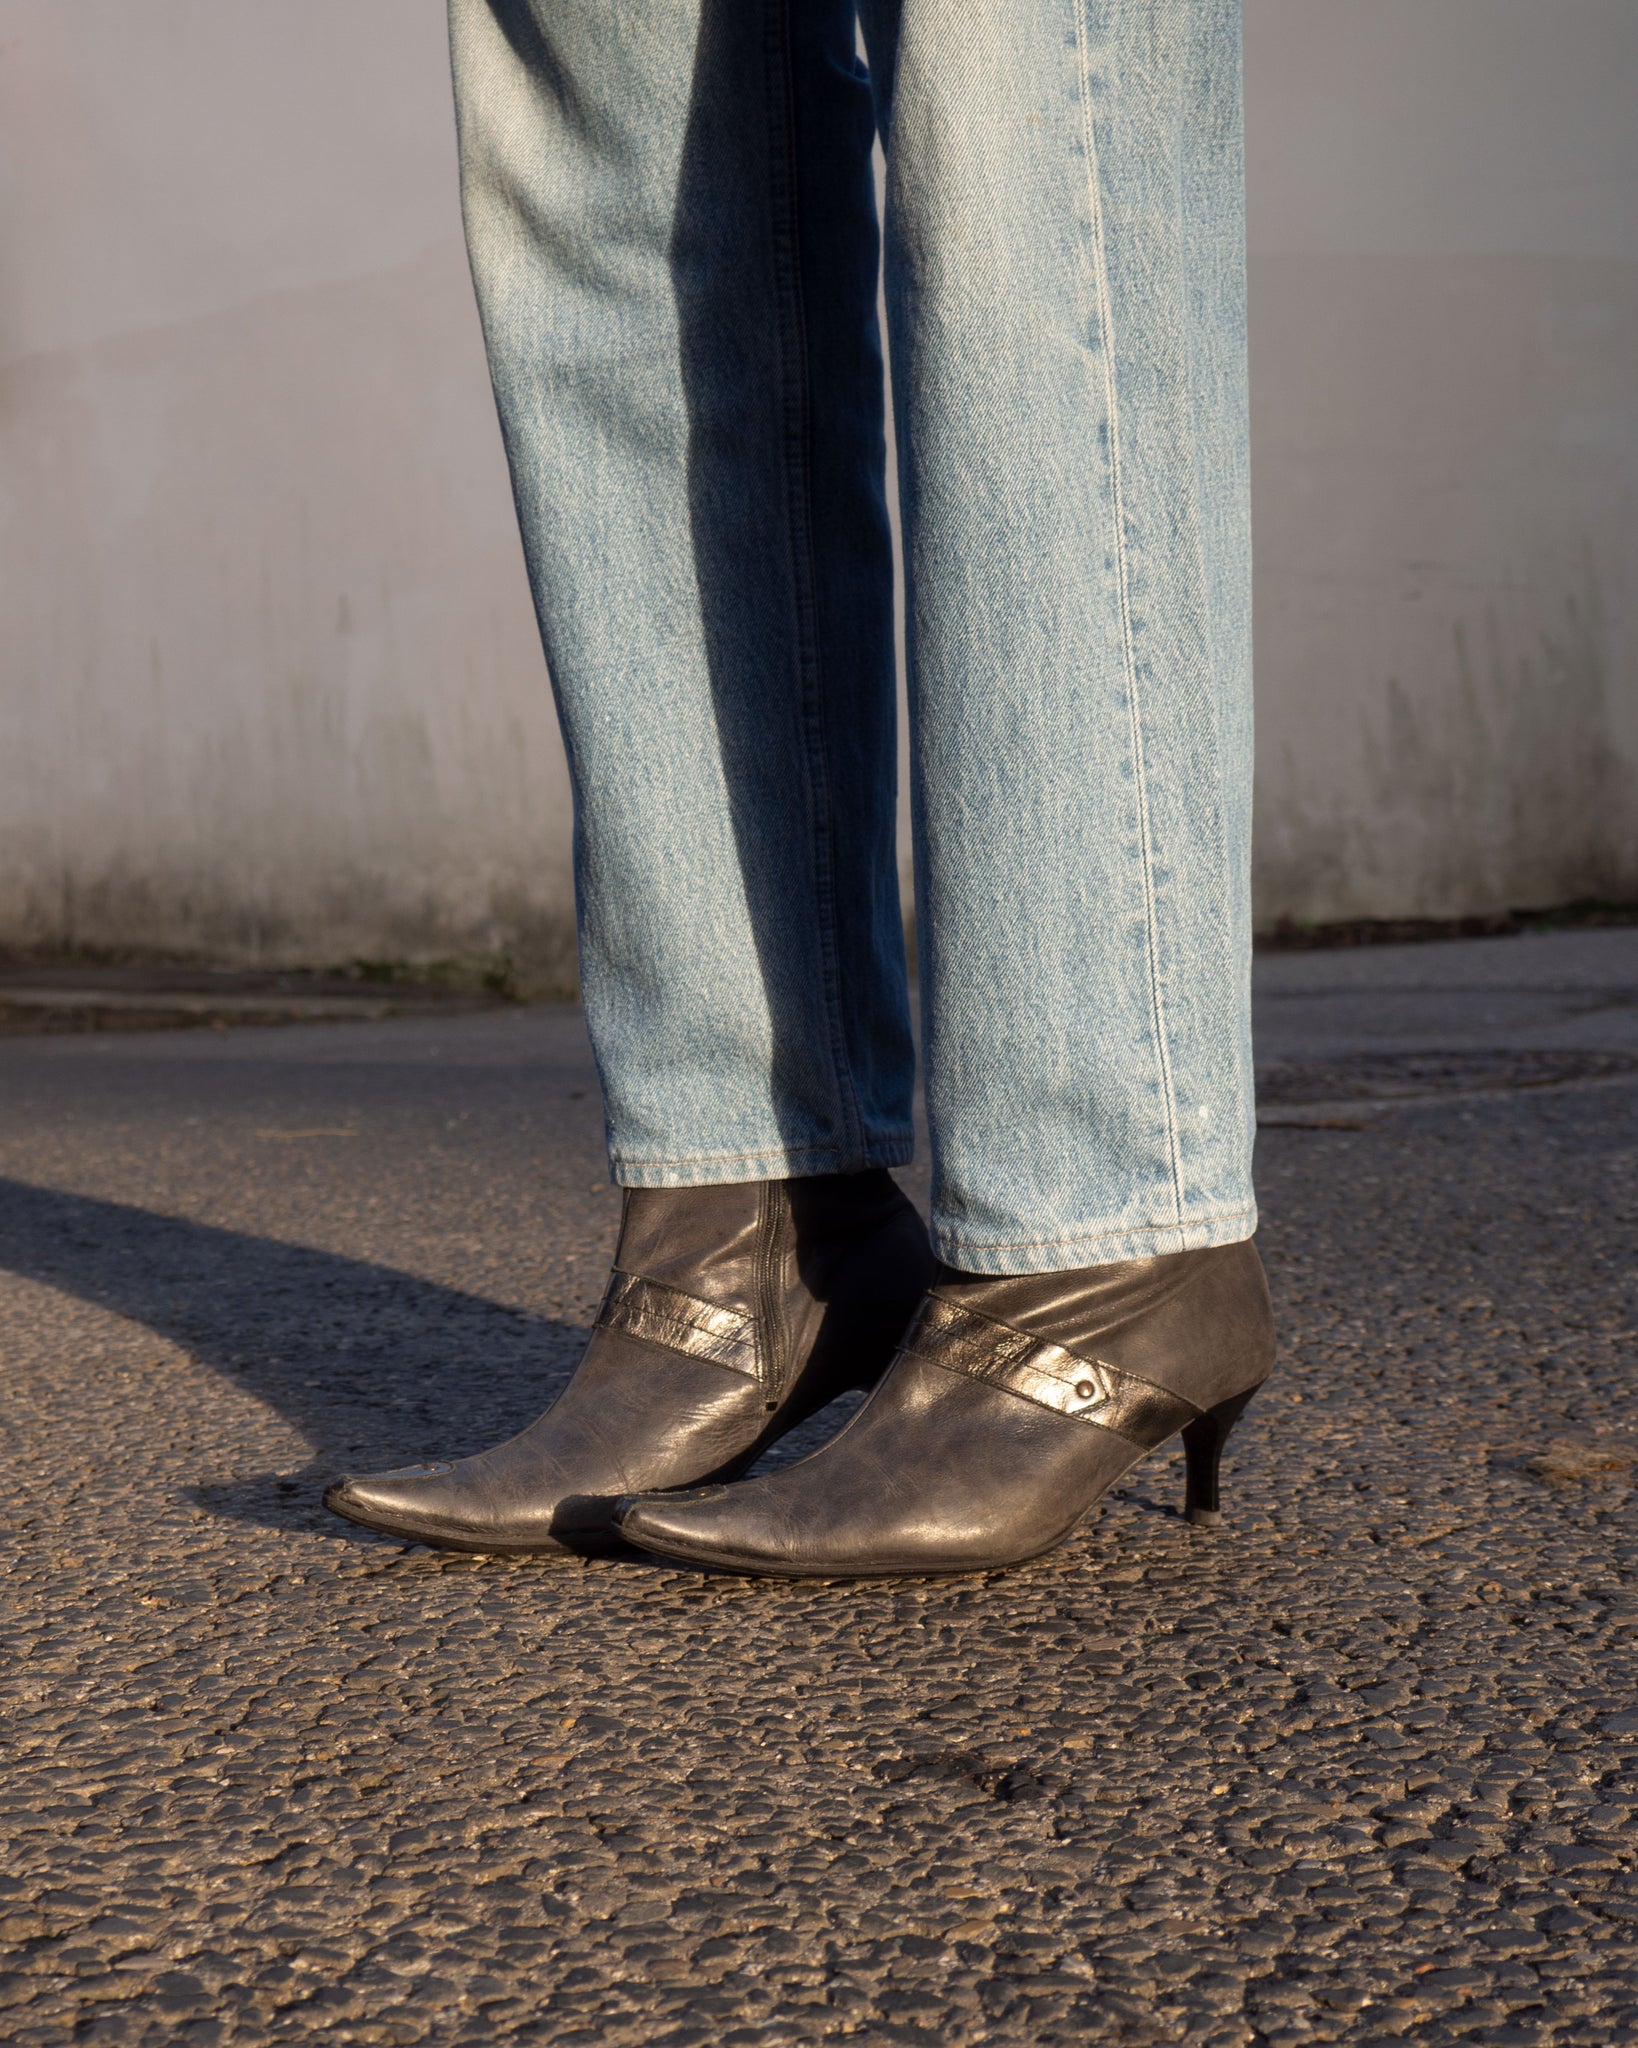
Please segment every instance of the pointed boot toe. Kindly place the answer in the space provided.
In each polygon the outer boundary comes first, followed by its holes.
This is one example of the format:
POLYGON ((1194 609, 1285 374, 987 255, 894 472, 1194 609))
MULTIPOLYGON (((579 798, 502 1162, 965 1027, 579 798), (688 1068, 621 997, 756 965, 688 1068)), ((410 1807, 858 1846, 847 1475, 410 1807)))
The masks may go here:
POLYGON ((479 1458, 458 1463, 433 1462, 367 1475, 346 1475, 333 1482, 324 1492, 323 1505, 342 1517, 374 1531, 433 1546, 489 1554, 522 1554, 575 1547, 566 1529, 552 1525, 561 1519, 549 1511, 545 1519, 520 1515, 497 1497, 479 1458))
POLYGON ((331 1483, 323 1495, 323 1506, 356 1524, 383 1533, 419 1538, 423 1531, 440 1529, 448 1520, 447 1477, 456 1469, 450 1462, 430 1462, 367 1475, 343 1475, 331 1483))
POLYGON ((781 1492, 760 1479, 735 1484, 627 1497, 616 1505, 611 1526, 626 1543, 667 1559, 752 1574, 789 1575, 792 1559, 801 1556, 802 1532, 782 1510, 781 1492))
POLYGON ((370 1517, 414 1517, 424 1506, 428 1481, 453 1469, 447 1461, 408 1466, 369 1475, 344 1474, 332 1481, 323 1494, 323 1505, 335 1512, 358 1521, 370 1517))
MULTIPOLYGON (((728 1496, 727 1486, 699 1489, 682 1489, 666 1494, 625 1496, 615 1505, 613 1527, 627 1541, 661 1555, 687 1559, 696 1546, 711 1550, 714 1518, 710 1510, 728 1496)), ((731 1532, 736 1542, 742 1539, 737 1528, 731 1532)), ((738 1491, 750 1491, 750 1483, 745 1481, 738 1491)))

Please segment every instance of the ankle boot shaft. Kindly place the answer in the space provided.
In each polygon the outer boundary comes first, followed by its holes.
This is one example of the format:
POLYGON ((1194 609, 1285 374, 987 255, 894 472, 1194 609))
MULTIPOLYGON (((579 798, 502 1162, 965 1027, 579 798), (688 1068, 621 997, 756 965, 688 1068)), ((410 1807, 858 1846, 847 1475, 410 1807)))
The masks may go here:
MULTIPOLYGON (((745 1350, 771 1406, 789 1394, 797 1376, 834 1377, 839 1391, 849 1383, 850 1353, 862 1346, 874 1353, 896 1340, 933 1272, 921 1220, 885 1168, 856 1173, 673 1189, 627 1189, 610 1284, 598 1324, 666 1342, 661 1323, 688 1324, 690 1302, 704 1302, 744 1321, 745 1350)), ((705 1339, 676 1335, 669 1341, 696 1356, 713 1355, 705 1339)))
POLYGON ((1015 1276, 976 1275, 941 1265, 932 1292, 958 1306, 1087 1357, 1099 1357, 1204 1409, 1259 1383, 1270 1371, 1274 1349, 1273 1312, 1261 1261, 1252 1241, 1050 1273, 1015 1276))

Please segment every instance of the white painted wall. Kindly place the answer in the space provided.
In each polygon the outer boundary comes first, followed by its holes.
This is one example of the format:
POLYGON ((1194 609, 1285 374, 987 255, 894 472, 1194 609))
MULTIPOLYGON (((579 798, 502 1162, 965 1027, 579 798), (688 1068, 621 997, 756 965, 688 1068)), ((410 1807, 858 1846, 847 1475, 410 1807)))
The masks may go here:
POLYGON ((518 946, 561 966, 568 890, 567 782, 530 608, 461 238, 440 0, 0 0, 0 944, 109 946, 321 962, 518 946))
MULTIPOLYGON (((567 962, 568 801, 461 251, 440 0, 0 0, 0 946, 87 947, 317 962, 512 948, 550 976, 567 962)), ((1638 120, 1638 8, 1629 0, 1247 0, 1260 681, 1259 918, 1439 914, 1638 890, 1638 120)))
POLYGON ((1638 898, 1638 6, 1631 0, 1249 0, 1246 12, 1260 759, 1255 878, 1259 920, 1460 913, 1552 904, 1591 894, 1638 898))

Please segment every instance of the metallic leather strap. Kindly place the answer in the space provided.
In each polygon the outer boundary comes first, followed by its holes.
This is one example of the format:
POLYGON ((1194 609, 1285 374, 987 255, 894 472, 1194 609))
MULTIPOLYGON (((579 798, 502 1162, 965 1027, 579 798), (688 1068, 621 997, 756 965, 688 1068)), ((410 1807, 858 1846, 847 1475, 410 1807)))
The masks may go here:
POLYGON ((758 1366, 755 1323, 749 1315, 700 1299, 638 1275, 614 1269, 597 1320, 599 1326, 757 1378, 758 1366))
POLYGON ((1004 1389, 1067 1417, 1096 1425, 1146 1449, 1155 1448, 1200 1413, 1181 1397, 1098 1359, 1084 1357, 1029 1333, 976 1314, 934 1293, 928 1299, 904 1342, 904 1349, 928 1362, 1004 1389))

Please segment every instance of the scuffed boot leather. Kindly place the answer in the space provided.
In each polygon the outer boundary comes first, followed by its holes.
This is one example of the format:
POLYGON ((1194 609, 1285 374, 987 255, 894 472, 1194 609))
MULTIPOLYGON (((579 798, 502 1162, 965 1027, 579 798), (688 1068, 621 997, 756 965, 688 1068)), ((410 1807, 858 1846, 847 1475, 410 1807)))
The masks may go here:
POLYGON ((1058 1544, 1126 1468, 1181 1430, 1186 1442, 1190 1520, 1215 1522, 1217 1459, 1232 1423, 1273 1364, 1273 1319, 1259 1255, 1249 1242, 1067 1272, 989 1279, 943 1268, 882 1384, 842 1432, 814 1455, 782 1471, 731 1485, 624 1501, 614 1520, 626 1540, 656 1554, 721 1569, 780 1576, 912 1575, 990 1570, 1022 1561, 1058 1544))
POLYGON ((935 1268, 921 1220, 884 1169, 851 1174, 669 1190, 628 1189, 613 1271, 586 1353, 564 1393, 529 1429, 499 1448, 466 1459, 336 1480, 323 1497, 332 1510, 366 1527, 441 1547, 499 1555, 583 1548, 601 1530, 620 1495, 734 1475, 765 1447, 849 1388, 868 1387, 881 1375, 935 1268))

